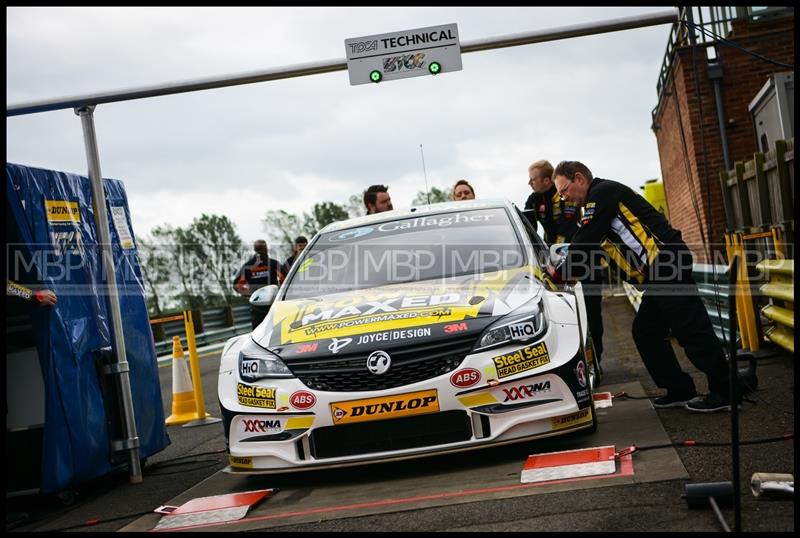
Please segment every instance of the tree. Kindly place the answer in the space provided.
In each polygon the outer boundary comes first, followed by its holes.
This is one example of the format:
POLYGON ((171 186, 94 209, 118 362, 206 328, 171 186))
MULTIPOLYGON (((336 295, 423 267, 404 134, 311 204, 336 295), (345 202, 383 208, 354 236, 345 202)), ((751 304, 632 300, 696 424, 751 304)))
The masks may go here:
POLYGON ((266 233, 266 240, 270 249, 271 257, 282 260, 290 255, 294 238, 305 233, 304 229, 299 217, 284 210, 268 210, 263 221, 263 226, 266 233))
POLYGON ((424 205, 448 201, 452 201, 452 195, 453 193, 452 188, 446 188, 441 190, 434 186, 430 190, 430 196, 424 191, 418 191, 418 192, 411 205, 414 206, 424 205))
POLYGON ((360 216, 366 215, 366 209, 363 202, 363 195, 354 194, 349 197, 348 202, 343 206, 348 213, 350 218, 354 218, 360 216))
MULTIPOLYGON (((169 239, 171 234, 164 228, 158 226, 152 229, 150 235, 138 241, 138 250, 141 262, 140 266, 147 295, 148 309, 158 316, 162 315, 162 293, 165 288, 169 290, 169 284, 173 277, 171 263, 173 258, 171 254, 172 250, 169 239)), ((164 300, 164 306, 168 306, 168 301, 164 300)))
POLYGON ((343 205, 328 201, 318 203, 313 206, 310 213, 303 213, 301 217, 283 210, 268 210, 262 220, 272 257, 284 259, 290 255, 294 239, 300 235, 305 235, 309 239, 327 224, 365 214, 363 208, 359 214, 358 208, 363 206, 359 195, 352 195, 348 203, 343 205))
POLYGON ((202 214, 199 218, 195 218, 187 229, 178 229, 178 238, 191 258, 187 260, 193 286, 192 291, 200 292, 205 302, 220 296, 228 306, 231 302, 231 281, 241 262, 242 242, 232 221, 226 216, 202 214))
POLYGON ((311 214, 303 213, 304 219, 303 229, 309 235, 313 236, 321 229, 330 223, 348 219, 350 214, 340 205, 333 202, 326 201, 314 205, 311 214))

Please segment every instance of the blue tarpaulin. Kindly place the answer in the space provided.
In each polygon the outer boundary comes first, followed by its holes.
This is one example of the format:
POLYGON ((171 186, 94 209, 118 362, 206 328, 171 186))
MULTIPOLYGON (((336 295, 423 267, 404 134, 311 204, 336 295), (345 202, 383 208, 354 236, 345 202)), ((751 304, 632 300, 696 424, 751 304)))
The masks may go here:
MULTIPOLYGON (((124 430, 111 376, 105 376, 98 367, 99 351, 114 346, 110 306, 93 210, 91 185, 88 177, 7 163, 7 200, 21 243, 6 250, 14 255, 8 266, 11 273, 18 269, 33 273, 39 284, 54 291, 58 298, 56 307, 33 309, 32 319, 45 391, 45 417, 40 490, 45 493, 59 491, 70 485, 104 475, 126 461, 127 453, 112 452, 111 441, 122 439, 124 430)), ((123 182, 112 179, 102 179, 106 200, 103 206, 108 215, 130 381, 141 458, 157 453, 170 443, 165 426, 156 355, 147 311, 144 287, 123 182)))

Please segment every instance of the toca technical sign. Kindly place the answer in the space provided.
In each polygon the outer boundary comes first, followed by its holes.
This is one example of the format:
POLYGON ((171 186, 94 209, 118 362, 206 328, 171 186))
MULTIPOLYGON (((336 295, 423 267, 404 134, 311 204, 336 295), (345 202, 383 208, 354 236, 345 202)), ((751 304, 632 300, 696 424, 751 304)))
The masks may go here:
POLYGON ((346 39, 345 43, 350 84, 355 85, 446 72, 462 70, 461 54, 457 26, 454 22, 450 24, 356 38, 346 39))

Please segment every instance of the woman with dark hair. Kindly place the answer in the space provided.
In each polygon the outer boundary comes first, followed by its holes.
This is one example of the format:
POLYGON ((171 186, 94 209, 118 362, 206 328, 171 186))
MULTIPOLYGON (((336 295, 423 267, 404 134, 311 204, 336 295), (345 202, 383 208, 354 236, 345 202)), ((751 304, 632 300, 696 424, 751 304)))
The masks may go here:
POLYGON ((470 200, 475 199, 475 192, 473 188, 467 180, 461 179, 456 182, 453 187, 453 200, 459 201, 464 200, 470 200))

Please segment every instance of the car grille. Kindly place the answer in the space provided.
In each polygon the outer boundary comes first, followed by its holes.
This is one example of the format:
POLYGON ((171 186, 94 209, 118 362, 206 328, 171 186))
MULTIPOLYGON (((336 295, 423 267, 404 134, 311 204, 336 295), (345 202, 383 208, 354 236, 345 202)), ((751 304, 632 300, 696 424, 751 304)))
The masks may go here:
POLYGON ((470 351, 476 339, 475 335, 465 337, 444 339, 424 344, 416 344, 386 350, 391 357, 391 366, 387 372, 381 375, 370 373, 366 366, 367 358, 370 352, 362 352, 343 355, 335 355, 287 361, 287 365, 295 376, 311 389, 338 392, 383 390, 410 384, 432 378, 455 370, 470 351))
POLYGON ((311 454, 315 459, 320 459, 433 446, 469 440, 472 436, 471 421, 464 410, 449 411, 394 419, 324 427, 313 430, 309 439, 311 454))

